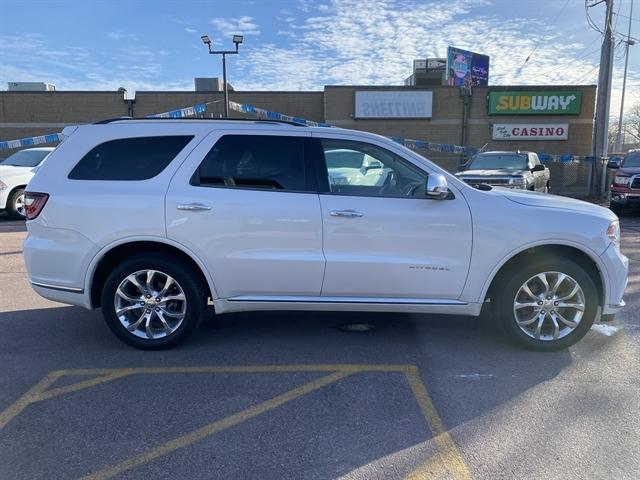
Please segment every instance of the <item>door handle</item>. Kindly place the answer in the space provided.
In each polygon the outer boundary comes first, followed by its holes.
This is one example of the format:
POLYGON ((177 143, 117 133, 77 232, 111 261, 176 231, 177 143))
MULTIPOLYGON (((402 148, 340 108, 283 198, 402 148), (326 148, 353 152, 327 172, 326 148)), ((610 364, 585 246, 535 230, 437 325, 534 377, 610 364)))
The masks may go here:
POLYGON ((211 206, 200 203, 190 203, 188 204, 180 204, 175 207, 179 210, 190 211, 206 211, 211 210, 211 206))
POLYGON ((360 212, 353 210, 349 209, 347 210, 336 210, 330 211, 330 216, 337 217, 342 217, 359 218, 364 216, 364 214, 360 212))

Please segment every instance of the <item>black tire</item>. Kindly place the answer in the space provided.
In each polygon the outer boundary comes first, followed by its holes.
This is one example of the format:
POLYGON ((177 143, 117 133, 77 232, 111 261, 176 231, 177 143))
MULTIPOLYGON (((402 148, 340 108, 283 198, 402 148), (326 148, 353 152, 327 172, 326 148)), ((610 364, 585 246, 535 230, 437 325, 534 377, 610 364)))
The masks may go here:
POLYGON ((150 253, 138 255, 130 258, 114 268, 107 278, 102 289, 101 300, 103 316, 111 331, 121 340, 127 344, 140 349, 155 350, 170 348, 184 340, 198 327, 205 315, 206 311, 207 290, 200 280, 200 275, 188 265, 176 258, 167 255, 150 253), (127 330, 116 314, 116 308, 114 302, 117 288, 123 280, 133 273, 142 270, 154 270, 170 276, 177 282, 184 293, 186 301, 184 318, 175 331, 161 338, 152 339, 139 337, 127 330))
POLYGON ((19 212, 17 203, 19 198, 24 196, 24 189, 18 188, 12 192, 7 200, 6 210, 9 216, 14 219, 21 220, 26 219, 26 215, 24 215, 19 212))
POLYGON ((494 291, 495 304, 494 308, 499 320, 510 338, 519 345, 532 350, 543 351, 555 351, 567 348, 579 341, 589 331, 596 317, 599 303, 598 291, 589 273, 576 262, 556 255, 545 254, 531 260, 524 260, 513 266, 502 275, 494 291), (561 272, 569 276, 579 284, 584 294, 585 303, 582 317, 577 326, 572 331, 562 338, 546 340, 538 339, 529 336, 518 326, 514 312, 514 304, 518 291, 523 284, 536 275, 545 272, 561 272))

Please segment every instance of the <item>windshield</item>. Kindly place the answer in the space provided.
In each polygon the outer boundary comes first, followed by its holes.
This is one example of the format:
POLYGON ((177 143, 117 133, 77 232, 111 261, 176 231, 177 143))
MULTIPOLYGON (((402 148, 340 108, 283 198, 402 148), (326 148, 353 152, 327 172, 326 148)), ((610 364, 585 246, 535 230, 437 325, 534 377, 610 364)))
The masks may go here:
POLYGON ((640 151, 636 151, 632 152, 629 152, 625 157, 623 161, 621 166, 626 167, 640 167, 640 151))
POLYGON ((506 153, 502 154, 494 153, 488 153, 486 154, 480 154, 475 157, 470 164, 469 169, 513 169, 522 170, 527 169, 527 154, 516 154, 506 153))
POLYGON ((49 150, 31 150, 27 149, 18 152, 12 155, 3 161, 1 165, 6 165, 28 167, 34 167, 38 165, 50 152, 49 150))
POLYGON ((359 169, 362 165, 364 158, 364 153, 352 150, 338 149, 330 150, 325 151, 325 158, 328 169, 345 167, 359 169))

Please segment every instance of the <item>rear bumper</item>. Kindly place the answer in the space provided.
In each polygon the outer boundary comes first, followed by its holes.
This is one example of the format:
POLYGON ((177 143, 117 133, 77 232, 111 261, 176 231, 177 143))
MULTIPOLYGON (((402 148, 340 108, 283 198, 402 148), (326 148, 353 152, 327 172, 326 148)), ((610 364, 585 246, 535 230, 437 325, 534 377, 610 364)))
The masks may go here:
POLYGON ((61 303, 83 307, 87 309, 92 309, 89 295, 82 290, 72 290, 67 287, 62 287, 57 285, 43 284, 35 282, 31 282, 32 287, 36 293, 49 300, 61 303))

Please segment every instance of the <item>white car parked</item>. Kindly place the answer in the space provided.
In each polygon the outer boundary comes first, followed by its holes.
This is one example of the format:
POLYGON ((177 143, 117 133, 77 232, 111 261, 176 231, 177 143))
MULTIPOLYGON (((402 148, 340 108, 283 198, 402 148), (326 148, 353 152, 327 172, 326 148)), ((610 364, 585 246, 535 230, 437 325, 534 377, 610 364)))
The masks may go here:
POLYGON ((17 152, 10 156, 0 163, 0 210, 6 210, 10 217, 18 219, 25 219, 24 194, 24 189, 33 176, 38 167, 54 149, 53 147, 41 147, 39 148, 28 148, 17 152))
POLYGON ((572 199, 511 189, 474 189, 414 152, 382 136, 343 129, 311 128, 270 121, 121 119, 64 129, 65 139, 31 180, 26 198, 29 233, 23 249, 31 283, 40 296, 90 309, 101 307, 107 324, 120 339, 136 347, 154 349, 176 344, 195 329, 204 316, 208 297, 213 301, 216 313, 255 310, 391 311, 478 315, 487 299, 513 339, 527 347, 542 350, 563 349, 582 338, 596 319, 609 320, 624 304, 622 297, 627 281, 628 259, 620 253, 619 219, 607 209, 572 199), (373 169, 377 181, 362 181, 373 169))

